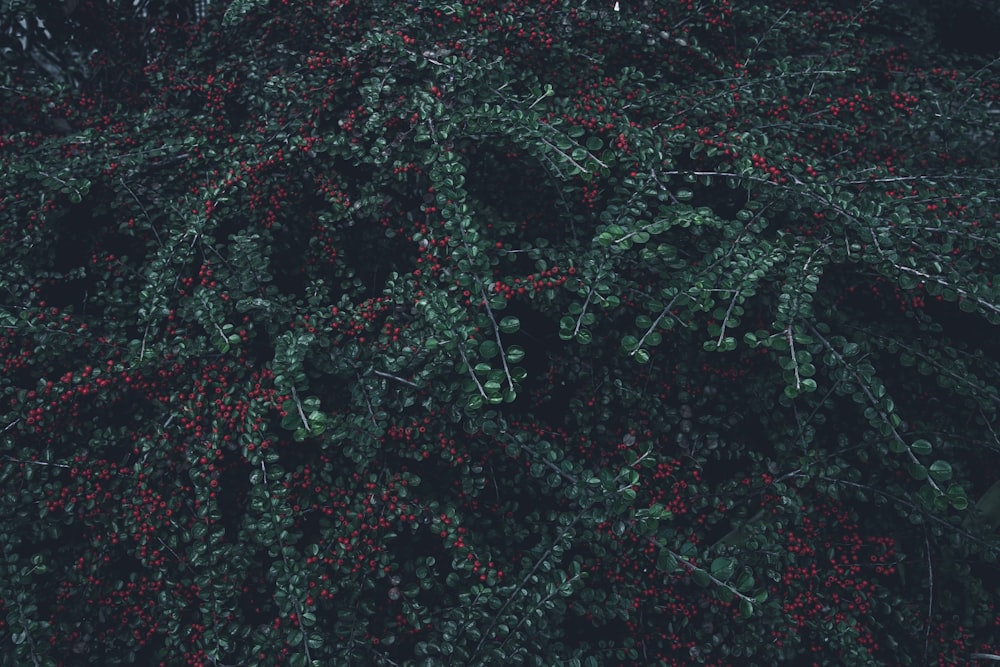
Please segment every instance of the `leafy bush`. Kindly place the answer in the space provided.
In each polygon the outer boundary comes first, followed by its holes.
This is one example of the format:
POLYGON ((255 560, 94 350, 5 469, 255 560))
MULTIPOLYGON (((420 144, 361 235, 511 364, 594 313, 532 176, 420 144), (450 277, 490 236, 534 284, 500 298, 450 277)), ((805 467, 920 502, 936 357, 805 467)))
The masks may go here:
POLYGON ((990 125, 999 91, 994 55, 934 47, 939 5, 847 1, 469 2, 281 2, 181 11, 168 2, 124 17, 110 4, 83 2, 44 48, 75 63, 67 76, 42 77, 29 43, 10 41, 3 88, 0 319, 2 378, 0 633, 6 665, 760 664, 943 665, 997 659, 998 389, 998 156, 990 125), (86 28, 128 19, 140 26, 111 48, 86 28))

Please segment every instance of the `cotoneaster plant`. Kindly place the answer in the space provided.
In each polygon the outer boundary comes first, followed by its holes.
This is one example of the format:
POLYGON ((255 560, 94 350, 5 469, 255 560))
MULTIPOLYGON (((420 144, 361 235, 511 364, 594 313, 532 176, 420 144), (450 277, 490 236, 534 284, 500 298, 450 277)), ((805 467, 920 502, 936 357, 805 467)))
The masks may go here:
MULTIPOLYGON (((0 640, 4 665, 561 665, 986 664, 997 659, 998 391, 998 157, 990 130, 999 92, 995 54, 957 52, 933 32, 944 3, 925 2, 904 13, 884 2, 369 2, 277 1, 187 8, 155 2, 135 11, 88 2, 60 14, 43 1, 16 6, 21 15, 60 22, 58 31, 5 22, 0 199, 0 393, 0 640), (118 26, 122 41, 100 40, 98 26, 118 26)), ((985 22, 996 10, 970 2, 985 22)))

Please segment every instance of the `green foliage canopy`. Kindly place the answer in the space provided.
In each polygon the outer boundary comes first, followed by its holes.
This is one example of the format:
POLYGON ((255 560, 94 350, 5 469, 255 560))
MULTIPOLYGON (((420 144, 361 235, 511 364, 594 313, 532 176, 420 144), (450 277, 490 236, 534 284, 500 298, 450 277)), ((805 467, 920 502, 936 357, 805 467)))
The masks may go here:
POLYGON ((0 327, 0 501, 3 513, 0 639, 17 664, 587 664, 953 664, 999 653, 996 623, 998 347, 998 156, 989 127, 999 91, 995 61, 933 48, 933 4, 900 14, 889 2, 546 2, 364 3, 342 1, 211 7, 201 21, 169 10, 144 14, 141 45, 75 86, 43 83, 32 69, 13 69, 1 91, 7 113, 0 122, 0 327))

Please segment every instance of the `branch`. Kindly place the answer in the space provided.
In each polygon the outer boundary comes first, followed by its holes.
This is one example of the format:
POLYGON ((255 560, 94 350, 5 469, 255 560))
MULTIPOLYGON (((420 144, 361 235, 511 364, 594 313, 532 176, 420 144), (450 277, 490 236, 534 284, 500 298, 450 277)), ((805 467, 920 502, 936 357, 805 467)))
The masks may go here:
POLYGON ((934 600, 934 589, 933 572, 929 540, 925 525, 924 530, 925 546, 927 558, 927 563, 929 583, 929 594, 924 645, 924 662, 927 663, 927 659, 929 648, 929 637, 931 629, 933 604, 934 600))
POLYGON ((526 613, 522 615, 515 627, 509 630, 505 638, 497 648, 497 652, 501 652, 508 641, 509 641, 525 622, 527 622, 536 611, 555 596, 560 593, 561 587, 566 585, 581 578, 581 574, 577 573, 564 581, 557 587, 540 600, 526 613))
POLYGON ((147 210, 144 205, 127 183, 124 178, 120 176, 118 180, 139 206, 143 213, 143 214, 150 226, 158 245, 162 248, 163 244, 157 230, 147 210))
POLYGON ((369 413, 370 418, 374 426, 378 429, 378 421, 375 415, 373 406, 361 376, 356 370, 355 374, 369 413))
MULTIPOLYGON (((695 565, 679 554, 670 549, 666 549, 670 555, 672 556, 683 566, 690 572, 699 571, 705 574, 710 580, 710 581, 718 586, 726 588, 737 597, 751 604, 755 603, 754 599, 742 593, 728 584, 716 578, 709 572, 700 567, 695 565)), ((653 544, 662 549, 666 548, 659 544, 652 537, 649 544, 653 544)))
MULTIPOLYGON (((581 173, 589 173, 589 170, 585 168, 575 161, 572 157, 544 138, 540 138, 543 144, 551 148, 562 156, 574 166, 579 169, 581 173)), ((587 151, 587 157, 595 161, 601 167, 607 168, 607 165, 589 151, 587 151)))
POLYGON ((786 337, 789 343, 791 359, 792 359, 795 379, 795 386, 796 390, 801 390, 801 381, 798 363, 795 355, 794 336, 791 323, 790 322, 786 329, 786 337))
POLYGON ((41 667, 41 664, 36 653, 36 644, 34 638, 31 634, 31 629, 21 601, 19 598, 17 602, 18 609, 21 615, 21 624, 28 646, 30 656, 34 667, 41 667))
MULTIPOLYGON (((926 280, 929 280, 946 288, 954 290, 957 294, 976 303, 981 306, 995 313, 1000 314, 1000 308, 960 288, 941 279, 921 271, 892 262, 894 268, 898 270, 913 274, 920 276, 926 280)), ((879 248, 880 254, 884 255, 883 251, 879 248)))
POLYGON ((9 456, 5 456, 6 460, 13 462, 24 464, 31 464, 45 466, 50 466, 62 468, 70 468, 71 466, 64 464, 49 462, 41 461, 37 461, 17 459, 9 456))
POLYGON ((378 376, 385 378, 394 380, 401 383, 415 388, 420 388, 416 383, 398 376, 385 372, 373 368, 373 373, 378 376))
MULTIPOLYGON (((589 289, 581 309, 580 315, 578 316, 574 330, 572 335, 576 336, 580 330, 582 325, 582 319, 586 313, 593 294, 597 290, 592 284, 589 289)), ((603 268, 603 260, 602 263, 598 270, 598 273, 595 282, 599 280, 601 276, 601 272, 603 268)))
POLYGON ((758 40, 742 65, 743 69, 747 68, 752 60, 754 55, 766 38, 784 19, 791 11, 791 9, 787 9, 781 16, 777 18, 758 40))
POLYGON ((485 399, 489 399, 482 385, 477 378, 464 350, 464 346, 462 341, 459 340, 458 349, 463 360, 470 375, 474 381, 480 394, 485 399))
POLYGON ((144 358, 146 347, 146 342, 148 335, 150 325, 148 322, 146 325, 141 343, 141 346, 139 359, 140 363, 144 358))
POLYGON ((522 444, 520 446, 534 456, 536 461, 540 462, 562 478, 574 485, 579 484, 580 480, 577 476, 563 470, 546 457, 541 455, 534 449, 526 445, 522 444))
MULTIPOLYGON (((638 341, 635 348, 630 354, 630 356, 634 356, 639 349, 642 349, 642 345, 648 336, 655 330, 666 315, 669 314, 672 307, 681 294, 676 294, 652 323, 649 328, 641 337, 638 341)), ((689 326, 678 318, 675 318, 685 326, 689 326)))
POLYGON ((300 418, 307 432, 311 433, 311 428, 309 424, 303 409, 301 402, 298 397, 297 392, 294 386, 291 389, 293 401, 295 402, 300 418))
POLYGON ((514 387, 512 378, 507 361, 505 352, 501 338, 499 327, 489 303, 486 293, 478 276, 476 276, 476 281, 479 285, 480 293, 488 315, 493 327, 496 342, 498 346, 504 372, 508 385, 510 391, 514 392, 514 387))
POLYGON ((719 329, 719 339, 714 343, 717 345, 722 345, 722 339, 726 337, 726 324, 729 320, 729 316, 733 314, 733 309, 736 305, 736 299, 738 299, 740 295, 740 290, 736 290, 736 294, 733 294, 733 299, 729 303, 729 308, 726 309, 726 315, 722 319, 722 325, 719 329))
MULTIPOLYGON (((548 548, 539 558, 528 573, 522 579, 516 590, 511 593, 501 607, 497 610, 489 627, 482 633, 482 637, 469 659, 469 664, 473 663, 472 658, 478 656, 484 644, 489 638, 492 631, 501 620, 505 611, 513 601, 518 592, 522 590, 536 572, 552 553, 556 545, 569 535, 573 528, 586 512, 588 508, 582 508, 574 517, 570 524, 564 526, 548 548)), ((501 647, 507 642, 506 637, 501 647)))
MULTIPOLYGON (((880 408, 878 400, 871 392, 867 384, 826 338, 813 325, 809 323, 810 330, 836 358, 838 362, 851 370, 858 385, 872 406, 883 418, 883 422, 888 425, 894 439, 903 445, 911 462, 917 465, 921 465, 919 460, 913 452, 910 446, 887 417, 886 413, 880 408)), ((945 493, 929 474, 926 479, 930 486, 938 493, 942 495, 945 493)))
POLYGON ((971 533, 958 529, 955 525, 928 512, 905 499, 874 487, 832 477, 818 476, 817 479, 836 484, 846 485, 872 493, 880 495, 885 498, 917 512, 923 517, 950 529, 965 538, 981 546, 996 551, 997 545, 982 539, 971 533))

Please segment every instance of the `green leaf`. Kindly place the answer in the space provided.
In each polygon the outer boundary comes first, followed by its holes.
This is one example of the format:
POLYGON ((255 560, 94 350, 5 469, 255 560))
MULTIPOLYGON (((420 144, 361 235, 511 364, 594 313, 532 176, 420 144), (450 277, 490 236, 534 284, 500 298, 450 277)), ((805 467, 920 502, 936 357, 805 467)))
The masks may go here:
POLYGON ((514 316, 506 316, 500 320, 499 325, 500 331, 505 334, 512 334, 517 332, 520 327, 520 322, 518 318, 514 316))
POLYGON ((657 559, 657 567, 662 571, 668 573, 675 572, 679 567, 679 561, 666 549, 661 549, 657 559))
POLYGON ((962 510, 966 509, 968 506, 968 499, 964 487, 958 484, 951 484, 946 491, 946 495, 949 501, 955 509, 962 510))
POLYGON ((921 455, 929 455, 932 450, 932 446, 929 441, 922 439, 918 439, 912 443, 910 447, 914 454, 921 455))
POLYGON ((257 7, 261 7, 267 5, 267 0, 234 0, 226 10, 223 19, 223 26, 227 27, 238 23, 248 12, 257 7))
POLYGON ((733 575, 735 568, 735 562, 732 558, 726 557, 720 557, 713 560, 710 567, 711 574, 716 578, 722 580, 726 580, 733 575))
POLYGON ((484 340, 479 346, 479 353, 483 359, 491 359, 495 357, 499 354, 500 349, 496 342, 492 340, 484 340))
POLYGON ((944 482, 950 480, 952 476, 952 468, 949 462, 941 460, 936 460, 929 466, 928 471, 931 477, 938 482, 944 482))
POLYGON ((523 360, 525 353, 524 349, 522 347, 515 345, 510 345, 506 351, 506 357, 509 364, 516 364, 523 360))

